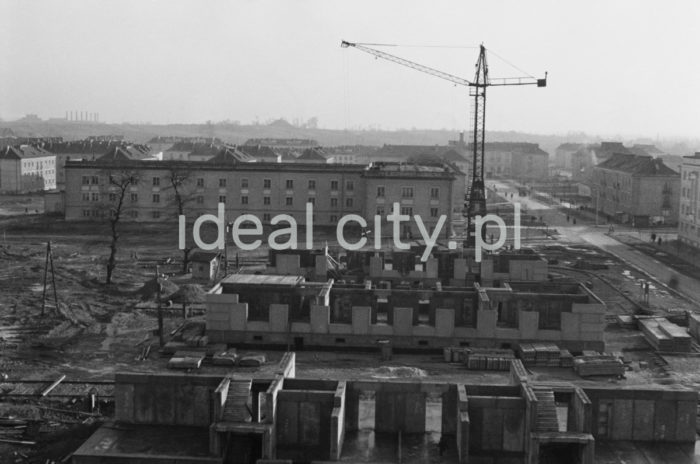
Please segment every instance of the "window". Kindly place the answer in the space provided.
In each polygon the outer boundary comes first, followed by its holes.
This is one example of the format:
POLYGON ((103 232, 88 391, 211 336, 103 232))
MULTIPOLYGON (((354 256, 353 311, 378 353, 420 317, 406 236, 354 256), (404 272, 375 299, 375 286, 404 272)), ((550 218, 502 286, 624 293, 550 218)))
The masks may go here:
POLYGON ((350 180, 346 181, 346 190, 349 191, 353 191, 354 189, 354 182, 350 180))
POLYGON ((292 206, 293 204, 293 198, 291 197, 286 197, 286 198, 285 202, 286 206, 292 206))
POLYGON ((383 186, 378 186, 377 189, 377 197, 379 198, 383 198, 385 195, 385 187, 383 186))
POLYGON ((338 191, 338 181, 336 180, 331 180, 331 191, 338 191))
POLYGON ((311 205, 315 205, 315 199, 314 197, 310 197, 307 199, 307 203, 310 203, 311 205))
POLYGON ((293 180, 289 179, 287 179, 286 182, 286 189, 293 189, 293 180))
POLYGON ((198 178, 197 181, 197 187, 202 188, 204 187, 204 179, 202 178, 198 178))
POLYGON ((309 180, 308 183, 308 190, 315 190, 316 188, 316 181, 314 180, 309 180))
POLYGON ((402 187, 402 197, 405 198, 413 198, 413 188, 411 187, 402 187))
POLYGON ((160 217, 160 211, 153 211, 152 214, 152 218, 155 219, 159 219, 160 217))
POLYGON ((152 181, 152 185, 155 186, 159 186, 160 184, 160 177, 153 177, 152 181))
POLYGON ((412 207, 401 207, 401 215, 407 215, 411 216, 413 214, 413 210, 412 207))
POLYGON ((265 196, 263 199, 263 200, 264 205, 268 205, 272 204, 270 202, 270 198, 269 196, 265 196))
POLYGON ((90 194, 88 193, 83 193, 82 196, 82 200, 85 201, 90 201, 90 194))
POLYGON ((330 201, 331 207, 337 207, 338 205, 338 199, 336 198, 331 198, 330 201))
POLYGON ((92 193, 92 201, 96 202, 99 201, 99 193, 92 193))
POLYGON ((333 223, 337 223, 338 219, 337 215, 331 215, 330 218, 330 222, 333 223))
POLYGON ((200 195, 196 197, 196 203, 199 204, 203 204, 204 202, 204 197, 200 195))
POLYGON ((137 202, 138 200, 138 194, 136 193, 132 193, 131 192, 130 197, 131 202, 137 202))
POLYGON ((219 187, 221 188, 225 188, 226 186, 226 179, 224 178, 220 178, 219 181, 219 187))
POLYGON ((219 203, 226 203, 226 196, 224 195, 220 195, 218 198, 219 203))
POLYGON ((90 210, 83 210, 83 217, 89 217, 90 215, 90 210))
POLYGON ((271 187, 271 179, 264 179, 263 181, 263 185, 264 189, 270 189, 271 187))
POLYGON ((153 194, 152 201, 153 199, 153 203, 159 203, 160 201, 160 195, 158 194, 153 194))
POLYGON ((384 213, 385 211, 383 207, 377 207, 376 212, 376 214, 380 216, 384 216, 384 213))
POLYGON ((92 176, 91 179, 91 183, 94 185, 98 185, 99 183, 99 177, 97 176, 92 176))
POLYGON ((439 188, 435 187, 432 187, 430 191, 430 195, 431 199, 438 199, 439 197, 439 188))
POLYGON ((270 222, 271 218, 271 217, 270 213, 264 213, 263 216, 263 222, 270 222))
POLYGON ((346 201, 346 207, 353 207, 353 198, 347 198, 346 201))
POLYGON ((117 194, 115 193, 109 193, 109 201, 112 202, 116 202, 117 200, 117 194))
POLYGON ((242 196, 241 199, 241 204, 243 205, 247 205, 248 203, 248 196, 242 196))
POLYGON ((133 210, 129 211, 130 218, 137 218, 138 216, 138 211, 137 210, 133 210))
POLYGON ((90 180, 89 176, 82 176, 82 185, 89 185, 90 181, 90 180))
POLYGON ((439 213, 439 209, 437 208, 430 208, 430 216, 436 218, 434 217, 438 217, 439 213))
POLYGON ((242 178, 241 181, 241 188, 246 189, 249 187, 248 180, 247 178, 242 178))

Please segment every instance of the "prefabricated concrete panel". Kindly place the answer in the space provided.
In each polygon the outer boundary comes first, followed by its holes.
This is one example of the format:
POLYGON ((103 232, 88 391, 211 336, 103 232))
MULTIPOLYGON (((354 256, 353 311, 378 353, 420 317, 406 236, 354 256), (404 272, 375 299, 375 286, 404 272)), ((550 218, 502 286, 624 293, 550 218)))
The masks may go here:
POLYGON ((195 386, 193 398, 191 399, 191 403, 193 410, 193 425, 204 426, 208 426, 211 422, 211 391, 209 387, 203 386, 195 386))
POLYGON ((229 308, 229 329, 234 330, 245 330, 247 322, 248 316, 248 303, 232 303, 229 308))
POLYGON ((154 411, 155 397, 155 393, 153 387, 148 384, 134 384, 134 423, 154 423, 155 417, 154 411))
POLYGON ((468 412, 470 421, 469 432, 469 450, 479 451, 484 450, 483 443, 483 436, 484 432, 483 428, 484 416, 484 410, 481 408, 474 408, 470 407, 468 412))
POLYGON ((676 401, 664 400, 659 400, 656 404, 655 412, 654 431, 654 439, 660 441, 673 441, 675 437, 676 417, 676 401))
POLYGON ((477 330, 480 337, 495 337, 495 332, 497 320, 497 311, 493 310, 477 310, 477 330))
POLYGON ((441 434, 452 434, 456 432, 457 428, 457 417, 454 412, 458 410, 457 385, 450 385, 447 391, 444 392, 441 396, 441 434))
POLYGON ((371 307, 363 306, 358 306, 360 307, 353 306, 352 311, 352 324, 353 334, 360 335, 365 335, 369 333, 369 329, 371 314, 371 307))
POLYGON ((455 324, 455 310, 451 308, 436 308, 435 335, 441 337, 451 337, 453 333, 455 324))
POLYGON ((504 410, 497 408, 488 408, 482 409, 482 426, 483 430, 482 439, 482 449, 487 450, 502 450, 503 438, 503 422, 504 410))
POLYGON ((399 307, 395 307, 393 313, 394 335, 401 336, 411 336, 413 333, 413 308, 399 307))
MULTIPOLYGON (((321 405, 316 402, 298 402, 299 413, 298 417, 299 417, 298 427, 299 427, 298 439, 299 444, 306 446, 318 446, 322 434, 321 431, 321 405)), ((330 441, 327 445, 330 446, 330 441)))
POLYGON ((524 451, 524 429, 525 407, 517 409, 503 409, 503 450, 508 451, 524 451))
POLYGON ((633 430, 633 440, 642 441, 648 441, 653 439, 654 427, 655 403, 651 400, 634 400, 634 418, 632 426, 633 430))
POLYGON ((691 442, 695 440, 696 428, 697 402, 691 401, 677 401, 677 412, 676 437, 676 441, 684 441, 691 442))
POLYGON ((633 408, 633 400, 629 399, 616 399, 613 401, 612 420, 612 431, 611 438, 614 440, 632 440, 633 408))
POLYGON ((278 401, 277 408, 276 433, 278 445, 296 445, 299 441, 299 432, 297 427, 299 422, 298 417, 298 406, 296 402, 278 401))
POLYGON ((312 305, 310 309, 310 324, 312 333, 324 333, 324 334, 328 332, 328 326, 330 321, 329 317, 330 313, 330 308, 326 306, 312 305))
POLYGON ((115 420, 129 423, 134 421, 134 384, 116 383, 114 391, 115 403, 115 420))
POLYGON ((518 317, 519 319, 518 323, 520 334, 521 339, 535 339, 537 334, 539 319, 539 313, 536 311, 524 311, 520 310, 518 317))
POLYGON ((174 397, 175 407, 175 424, 190 424, 194 423, 194 407, 191 403, 194 393, 194 386, 186 384, 182 384, 177 386, 174 397))
POLYGON ((270 331, 275 332, 287 332, 288 326, 288 305, 282 304, 271 304, 269 308, 269 323, 270 331))
POLYGON ((153 396, 154 400, 152 404, 154 423, 165 424, 173 424, 175 421, 175 404, 174 400, 176 389, 181 386, 176 384, 174 385, 164 385, 160 386, 158 391, 153 396))
POLYGON ((380 432, 396 433, 400 430, 405 433, 425 433, 425 416, 426 408, 425 401, 426 397, 425 393, 419 392, 407 392, 385 391, 380 390, 376 393, 375 410, 375 431, 380 432))

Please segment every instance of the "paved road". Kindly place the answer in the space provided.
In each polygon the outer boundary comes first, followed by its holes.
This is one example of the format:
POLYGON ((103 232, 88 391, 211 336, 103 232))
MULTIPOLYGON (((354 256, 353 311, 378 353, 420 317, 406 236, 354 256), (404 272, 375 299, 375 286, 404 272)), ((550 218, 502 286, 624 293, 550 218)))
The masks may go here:
POLYGON ((567 220, 565 211, 550 206, 537 201, 529 197, 518 197, 516 188, 506 182, 498 181, 490 181, 488 186, 495 185, 499 194, 506 193, 507 200, 511 202, 520 202, 522 206, 527 208, 530 214, 537 216, 542 216, 544 221, 549 225, 556 228, 564 240, 573 243, 588 243, 614 255, 628 264, 646 274, 652 279, 663 285, 668 285, 673 277, 678 281, 675 290, 694 302, 700 305, 700 281, 681 274, 655 259, 607 235, 607 225, 597 225, 579 219, 576 225, 567 220), (509 193, 514 193, 513 198, 510 197, 509 193))

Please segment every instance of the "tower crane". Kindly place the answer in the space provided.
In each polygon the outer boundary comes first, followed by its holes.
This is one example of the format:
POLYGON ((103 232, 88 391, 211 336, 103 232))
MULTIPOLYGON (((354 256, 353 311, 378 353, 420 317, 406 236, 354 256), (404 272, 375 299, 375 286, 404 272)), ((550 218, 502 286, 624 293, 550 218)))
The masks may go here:
POLYGON ((352 47, 375 56, 440 78, 469 88, 469 96, 473 98, 473 119, 472 136, 470 142, 472 146, 472 169, 469 190, 465 197, 464 212, 467 218, 467 238, 464 244, 465 248, 473 248, 475 244, 475 217, 486 215, 486 201, 484 175, 485 127, 486 105, 486 88, 492 86, 535 85, 539 87, 546 87, 547 73, 543 79, 528 77, 502 78, 489 78, 485 46, 480 45, 480 51, 476 66, 475 77, 472 81, 380 51, 360 43, 354 43, 343 40, 340 47, 347 48, 352 47))

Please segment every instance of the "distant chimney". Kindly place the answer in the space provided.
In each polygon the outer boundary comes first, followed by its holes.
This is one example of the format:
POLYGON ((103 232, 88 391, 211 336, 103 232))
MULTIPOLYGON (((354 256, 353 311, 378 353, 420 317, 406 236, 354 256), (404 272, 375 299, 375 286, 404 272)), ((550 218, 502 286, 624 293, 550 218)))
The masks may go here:
POLYGON ((464 133, 462 130, 459 134, 459 143, 460 145, 464 145, 464 133))

